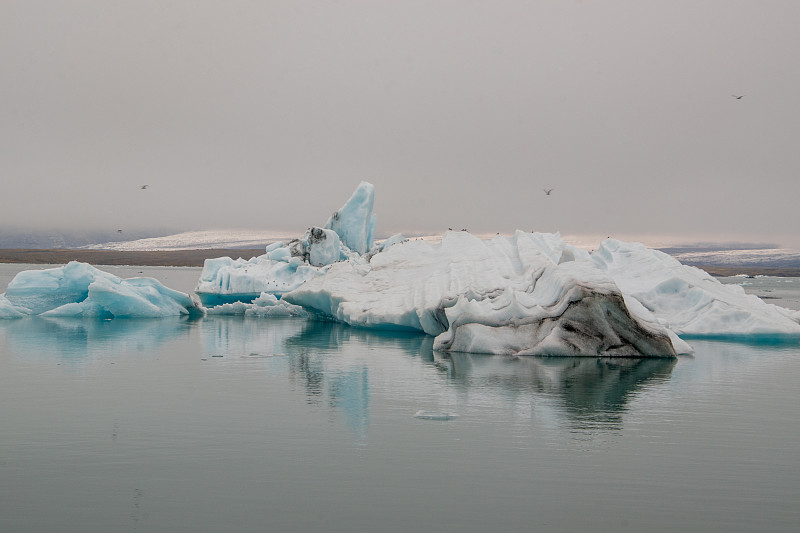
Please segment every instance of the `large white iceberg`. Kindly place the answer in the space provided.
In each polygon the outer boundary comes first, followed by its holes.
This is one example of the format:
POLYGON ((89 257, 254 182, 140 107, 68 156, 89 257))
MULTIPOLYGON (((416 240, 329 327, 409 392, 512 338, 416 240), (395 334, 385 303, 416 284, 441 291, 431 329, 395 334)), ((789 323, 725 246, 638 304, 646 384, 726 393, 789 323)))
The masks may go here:
POLYGON ((588 253, 568 245, 556 235, 518 232, 510 238, 500 237, 484 241, 466 232, 447 232, 439 244, 433 245, 423 241, 407 241, 374 255, 369 263, 349 261, 331 265, 324 275, 318 276, 283 296, 284 300, 325 316, 356 326, 414 329, 436 336, 434 348, 443 350, 505 354, 545 355, 672 356, 689 348, 656 321, 632 314, 625 305, 624 297, 611 279, 590 262, 588 253))
POLYGON ((138 278, 122 279, 87 264, 73 261, 62 267, 42 270, 31 270, 18 273, 9 284, 4 297, 0 301, 0 317, 13 318, 17 316, 32 315, 67 317, 120 318, 127 317, 147 317, 151 318, 180 315, 202 314, 203 312, 187 294, 168 288, 153 278, 138 278))
POLYGON ((277 296, 320 317, 331 318, 354 326, 419 330, 435 337, 435 347, 440 350, 510 354, 631 356, 671 356, 692 350, 679 336, 719 336, 800 335, 800 314, 766 303, 736 286, 724 285, 699 269, 682 265, 668 255, 637 244, 608 239, 593 253, 568 245, 559 235, 518 232, 511 236, 482 240, 464 231, 446 233, 439 244, 395 236, 378 245, 371 244, 375 229, 372 186, 362 182, 345 206, 334 214, 322 228, 311 228, 303 238, 288 244, 273 244, 264 255, 247 261, 223 259, 207 261, 197 291, 205 298, 253 300, 264 293, 277 296), (313 246, 323 246, 315 256, 313 246))

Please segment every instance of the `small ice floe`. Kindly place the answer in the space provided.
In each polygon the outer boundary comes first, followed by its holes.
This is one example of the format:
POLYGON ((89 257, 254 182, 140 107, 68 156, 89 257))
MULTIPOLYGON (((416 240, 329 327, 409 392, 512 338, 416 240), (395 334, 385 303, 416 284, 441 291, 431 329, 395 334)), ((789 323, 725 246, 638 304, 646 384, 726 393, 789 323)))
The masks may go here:
POLYGON ((254 359, 263 359, 282 356, 285 354, 277 353, 271 353, 251 352, 247 355, 241 358, 254 359))
POLYGON ((458 418, 458 414, 449 412, 441 411, 432 411, 418 410, 414 416, 416 419, 445 421, 452 420, 458 418))
POLYGON ((116 318, 154 318, 185 315, 202 317, 205 313, 189 295, 169 288, 153 278, 141 277, 123 279, 85 263, 73 261, 64 266, 40 270, 26 270, 18 273, 8 285, 5 295, 0 300, 0 318, 17 318, 27 315, 38 315, 63 318, 90 318, 106 320, 116 318))

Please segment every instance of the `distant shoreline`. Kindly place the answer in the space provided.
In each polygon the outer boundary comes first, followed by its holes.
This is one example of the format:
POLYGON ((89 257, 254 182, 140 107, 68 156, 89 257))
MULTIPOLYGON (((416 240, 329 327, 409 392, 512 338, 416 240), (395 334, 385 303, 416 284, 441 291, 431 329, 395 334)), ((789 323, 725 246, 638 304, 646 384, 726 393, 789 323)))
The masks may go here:
POLYGON ((211 249, 189 250, 147 251, 127 251, 80 249, 0 249, 0 263, 51 264, 65 264, 71 261, 85 262, 94 265, 100 265, 161 266, 179 266, 202 267, 206 259, 228 256, 235 259, 241 257, 247 259, 264 254, 264 248, 256 249, 211 249))
POLYGON ((781 277, 800 277, 800 267, 766 267, 750 265, 707 265, 687 263, 682 263, 688 266, 694 266, 703 270, 714 276, 721 277, 725 277, 745 274, 755 276, 759 275, 781 277))
MULTIPOLYGON (((70 261, 79 261, 94 265, 173 266, 202 267, 205 259, 221 257, 242 258, 248 259, 264 254, 264 248, 255 249, 215 249, 148 251, 126 251, 83 249, 0 249, 0 263, 49 264, 64 264, 70 261)), ((749 265, 708 265, 685 263, 698 267, 715 276, 731 276, 744 274, 786 277, 800 277, 800 267, 772 267, 749 265)))

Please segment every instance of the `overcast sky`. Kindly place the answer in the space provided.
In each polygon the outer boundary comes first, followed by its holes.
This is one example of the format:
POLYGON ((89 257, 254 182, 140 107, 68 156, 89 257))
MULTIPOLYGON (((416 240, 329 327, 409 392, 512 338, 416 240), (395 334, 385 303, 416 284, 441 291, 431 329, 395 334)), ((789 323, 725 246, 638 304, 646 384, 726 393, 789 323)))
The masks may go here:
POLYGON ((479 232, 526 230, 618 235, 678 235, 688 241, 716 238, 770 241, 800 248, 800 208, 800 2, 794 0, 419 1, 415 0, 263 1, 73 1, 0 0, 0 225, 114 228, 171 227, 178 229, 242 228, 303 230, 311 224, 322 224, 363 179, 375 185, 379 234, 401 231, 441 232, 451 227, 479 232))

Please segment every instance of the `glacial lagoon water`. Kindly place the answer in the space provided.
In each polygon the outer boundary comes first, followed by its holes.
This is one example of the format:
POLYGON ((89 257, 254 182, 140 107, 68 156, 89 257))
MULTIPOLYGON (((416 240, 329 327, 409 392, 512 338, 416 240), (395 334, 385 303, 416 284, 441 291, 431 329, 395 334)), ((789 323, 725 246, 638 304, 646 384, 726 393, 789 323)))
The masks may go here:
MULTIPOLYGON (((0 321, 0 531, 28 532, 149 531, 235 532, 516 531, 797 531, 800 527, 800 388, 800 343, 770 345, 692 340, 696 354, 674 360, 527 358, 434 354, 430 337, 375 332, 301 319, 256 319, 234 318, 85 321, 32 318, 0 321)), ((120 267, 107 269, 119 276, 149 275, 178 290, 192 290, 200 269, 120 267)), ((800 286, 774 278, 783 301, 800 302, 800 286)), ((20 266, 0 265, 1 289, 20 266)), ((769 280, 760 280, 757 290, 770 291, 769 280)))

